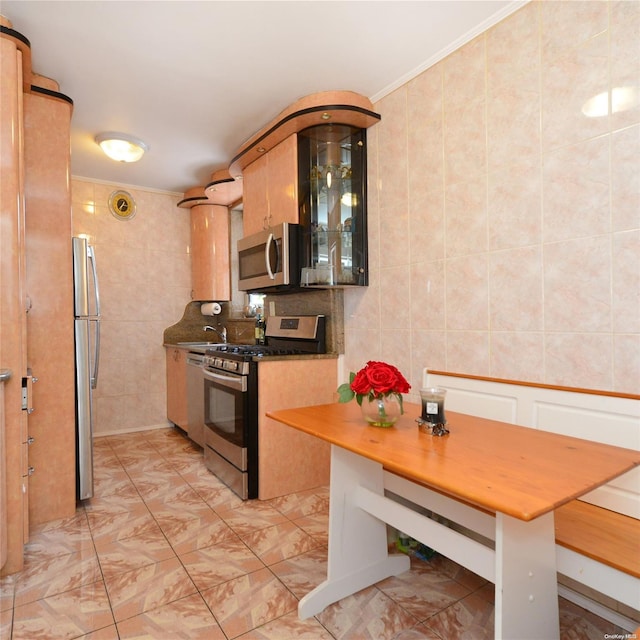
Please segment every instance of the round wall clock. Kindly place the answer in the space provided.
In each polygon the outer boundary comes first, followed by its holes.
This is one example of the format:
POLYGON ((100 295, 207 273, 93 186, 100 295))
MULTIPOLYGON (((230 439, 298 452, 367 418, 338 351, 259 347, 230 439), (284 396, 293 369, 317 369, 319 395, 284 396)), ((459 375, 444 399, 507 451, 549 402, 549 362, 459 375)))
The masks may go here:
POLYGON ((131 194, 122 190, 117 190, 110 194, 108 203, 111 213, 117 218, 123 220, 131 219, 136 214, 136 204, 131 194))

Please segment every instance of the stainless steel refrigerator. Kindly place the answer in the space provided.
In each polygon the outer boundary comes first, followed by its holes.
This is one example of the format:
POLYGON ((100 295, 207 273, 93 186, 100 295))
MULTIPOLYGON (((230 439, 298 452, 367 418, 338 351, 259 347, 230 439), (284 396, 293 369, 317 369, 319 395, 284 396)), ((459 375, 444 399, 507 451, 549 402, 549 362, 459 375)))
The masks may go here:
POLYGON ((73 251, 75 336, 76 404, 76 456, 77 478, 77 496, 80 501, 93 496, 93 429, 94 423, 93 390, 97 387, 100 344, 100 302, 94 249, 84 237, 73 237, 73 251))

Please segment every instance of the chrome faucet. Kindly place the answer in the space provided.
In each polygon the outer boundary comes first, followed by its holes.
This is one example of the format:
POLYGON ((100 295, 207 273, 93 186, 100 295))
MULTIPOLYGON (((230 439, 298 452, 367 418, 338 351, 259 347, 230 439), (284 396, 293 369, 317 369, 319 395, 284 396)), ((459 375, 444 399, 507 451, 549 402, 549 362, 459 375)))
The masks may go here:
POLYGON ((213 331, 217 333, 220 337, 223 342, 223 343, 227 343, 227 330, 224 326, 219 329, 215 327, 208 325, 207 325, 203 328, 205 332, 208 331, 213 331))

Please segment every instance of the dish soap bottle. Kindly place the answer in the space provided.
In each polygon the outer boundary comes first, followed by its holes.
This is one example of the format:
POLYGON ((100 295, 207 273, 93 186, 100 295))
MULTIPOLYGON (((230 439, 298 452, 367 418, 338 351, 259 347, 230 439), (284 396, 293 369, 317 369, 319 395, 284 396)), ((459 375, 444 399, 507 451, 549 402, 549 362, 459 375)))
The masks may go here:
POLYGON ((256 345, 263 345, 266 343, 265 338, 265 333, 266 323, 261 313, 256 314, 255 329, 255 341, 256 345))

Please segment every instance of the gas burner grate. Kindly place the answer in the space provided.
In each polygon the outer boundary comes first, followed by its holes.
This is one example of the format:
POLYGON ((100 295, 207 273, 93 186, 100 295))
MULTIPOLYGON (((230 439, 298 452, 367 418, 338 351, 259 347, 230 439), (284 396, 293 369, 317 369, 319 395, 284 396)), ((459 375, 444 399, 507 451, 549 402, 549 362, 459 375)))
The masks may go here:
POLYGON ((229 344, 227 345, 219 345, 207 350, 207 353, 213 355, 223 355, 234 354, 242 356, 246 356, 259 357, 277 355, 298 355, 306 353, 303 349, 286 348, 277 346, 253 345, 237 345, 229 344))

